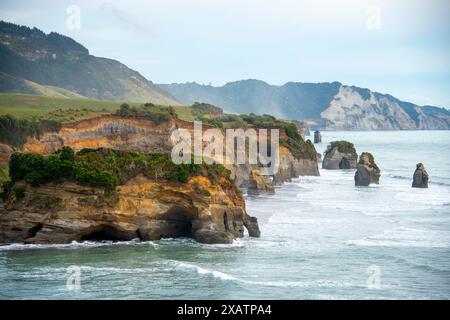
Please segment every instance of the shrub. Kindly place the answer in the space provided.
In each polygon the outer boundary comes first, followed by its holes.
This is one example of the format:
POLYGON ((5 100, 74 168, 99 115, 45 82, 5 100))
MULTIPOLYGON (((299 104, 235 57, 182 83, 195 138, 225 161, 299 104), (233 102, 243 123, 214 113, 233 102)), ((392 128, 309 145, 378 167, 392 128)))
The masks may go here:
POLYGON ((60 183, 65 179, 74 181, 83 185, 88 185, 96 187, 102 187, 112 191, 118 184, 122 184, 141 173, 151 179, 173 181, 185 183, 191 176, 202 175, 210 178, 212 182, 217 182, 221 176, 229 178, 229 171, 219 164, 208 165, 204 164, 183 164, 177 165, 173 163, 168 155, 162 154, 139 154, 108 149, 84 149, 76 154, 67 146, 56 155, 45 156, 28 153, 13 153, 10 162, 10 176, 13 183, 22 179, 34 186, 49 182, 60 183))
POLYGON ((170 116, 177 117, 175 110, 170 106, 160 106, 149 103, 147 103, 138 107, 134 106, 132 107, 125 103, 120 106, 120 107, 116 114, 121 116, 132 117, 146 118, 151 120, 157 125, 162 123, 168 121, 170 116))
POLYGON ((326 152, 325 150, 325 155, 329 152, 334 148, 337 147, 339 152, 344 153, 352 154, 356 156, 357 154, 354 146, 353 143, 351 143, 347 141, 332 141, 327 148, 326 152))
POLYGON ((10 115, 2 115, 0 118, 0 142, 16 147, 21 147, 26 141, 27 137, 34 137, 39 138, 45 130, 53 131, 57 131, 60 129, 61 123, 55 120, 41 119, 28 120, 26 119, 17 119, 10 115))

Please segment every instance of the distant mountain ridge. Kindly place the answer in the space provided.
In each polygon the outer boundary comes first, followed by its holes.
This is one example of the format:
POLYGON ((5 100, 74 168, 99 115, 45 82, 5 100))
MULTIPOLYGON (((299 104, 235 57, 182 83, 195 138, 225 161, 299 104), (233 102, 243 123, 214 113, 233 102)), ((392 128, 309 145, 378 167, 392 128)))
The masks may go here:
POLYGON ((90 55, 88 49, 69 37, 53 32, 46 34, 38 29, 0 21, 0 92, 17 92, 42 94, 45 88, 50 95, 60 96, 66 94, 70 97, 78 96, 96 99, 144 102, 150 102, 160 104, 179 104, 176 100, 137 72, 115 60, 97 57, 90 55))
POLYGON ((271 114, 278 117, 290 119, 303 120, 307 119, 318 127, 331 130, 391 130, 426 129, 450 129, 450 111, 446 109, 432 106, 419 106, 412 103, 402 101, 390 95, 378 93, 364 88, 343 85, 339 82, 323 83, 311 83, 289 82, 280 86, 271 85, 259 80, 251 79, 231 82, 219 87, 194 83, 175 84, 161 84, 157 86, 173 95, 179 101, 186 104, 191 104, 196 101, 210 103, 223 107, 226 112, 241 113, 271 114))

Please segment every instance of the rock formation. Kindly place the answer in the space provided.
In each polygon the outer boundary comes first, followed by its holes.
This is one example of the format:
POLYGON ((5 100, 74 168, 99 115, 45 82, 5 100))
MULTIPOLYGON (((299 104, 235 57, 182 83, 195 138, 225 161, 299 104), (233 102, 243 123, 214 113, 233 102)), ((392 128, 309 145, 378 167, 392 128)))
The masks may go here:
POLYGON ((368 186, 374 183, 379 185, 380 171, 374 160, 373 155, 367 152, 363 152, 360 157, 355 174, 354 178, 356 186, 368 186))
POLYGON ((412 187, 419 188, 428 188, 428 181, 429 177, 427 172, 426 171, 424 166, 421 162, 416 165, 416 169, 414 173, 413 178, 412 187))
POLYGON ((323 142, 322 141, 322 137, 320 131, 318 131, 318 130, 314 132, 314 142, 315 144, 323 142))
MULTIPOLYGON (((62 124, 59 132, 45 132, 40 138, 28 137, 27 141, 18 151, 39 153, 48 155, 56 152, 64 146, 68 146, 77 151, 86 148, 108 148, 125 151, 144 153, 170 153, 173 145, 170 137, 173 130, 179 128, 193 130, 193 123, 171 118, 166 122, 156 124, 148 119, 142 118, 126 117, 115 115, 105 115, 99 117, 91 118, 62 124)), ((275 179, 280 183, 288 181, 292 178, 305 175, 319 175, 317 160, 306 157, 295 157, 285 146, 280 146, 280 168, 281 172, 275 179)), ((248 187, 251 170, 259 169, 257 165, 226 165, 232 173, 232 177, 236 179, 236 184, 241 187, 248 187)), ((4 154, 4 166, 8 160, 11 152, 5 144, 5 149, 0 148, 0 155, 4 154), (6 151, 1 153, 2 149, 6 151)), ((285 138, 284 132, 280 131, 280 138, 285 138)), ((213 127, 204 124, 203 128, 208 129, 213 127)))
POLYGON ((279 168, 278 173, 274 175, 273 180, 273 185, 280 185, 286 181, 290 181, 294 178, 301 176, 318 176, 321 174, 319 172, 317 158, 311 159, 306 158, 298 159, 293 156, 286 147, 280 145, 279 152, 279 168))
POLYGON ((329 144, 324 154, 324 157, 322 163, 322 169, 329 169, 333 170, 338 169, 355 169, 357 164, 357 154, 355 149, 352 143, 345 141, 334 141, 329 144))
POLYGON ((251 194, 274 193, 275 191, 271 181, 265 176, 261 175, 259 170, 252 170, 250 173, 250 177, 248 187, 248 193, 251 194))
POLYGON ((246 213, 243 198, 230 181, 223 181, 213 184, 208 178, 200 176, 193 177, 186 183, 154 181, 142 175, 138 175, 123 185, 118 186, 115 191, 107 192, 103 189, 83 186, 67 181, 62 184, 49 183, 34 187, 18 181, 15 187, 21 193, 11 192, 5 203, 5 210, 0 216, 0 243, 18 242, 31 243, 69 243, 73 241, 94 240, 130 240, 136 238, 143 240, 154 240, 166 237, 191 237, 202 243, 231 243, 234 238, 243 236, 245 226, 248 230, 250 236, 260 237, 257 220, 246 213))

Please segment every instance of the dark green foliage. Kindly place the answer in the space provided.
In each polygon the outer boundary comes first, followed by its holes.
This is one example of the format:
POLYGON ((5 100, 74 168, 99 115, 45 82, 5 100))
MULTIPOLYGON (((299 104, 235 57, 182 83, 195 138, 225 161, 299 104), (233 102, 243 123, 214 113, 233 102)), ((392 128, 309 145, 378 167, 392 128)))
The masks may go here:
POLYGON ((73 150, 70 147, 64 146, 61 151, 60 156, 61 161, 65 161, 74 162, 75 160, 75 154, 73 150))
POLYGON ((54 131, 58 131, 61 125, 58 121, 42 119, 43 120, 37 120, 17 119, 10 115, 2 115, 0 118, 0 142, 16 147, 21 147, 26 141, 27 137, 34 137, 38 138, 42 135, 45 130, 54 131))
POLYGON ((223 113, 223 110, 219 107, 217 107, 211 104, 205 103, 194 102, 191 107, 193 116, 197 118, 204 116, 213 116, 218 115, 223 113))
POLYGON ((222 121, 221 121, 217 119, 212 119, 208 118, 205 116, 201 116, 197 118, 198 120, 202 121, 203 124, 205 124, 216 127, 217 128, 223 129, 224 127, 222 121))
POLYGON ((355 148, 353 144, 347 141, 332 141, 325 152, 325 155, 334 148, 337 147, 339 152, 343 153, 354 154, 352 155, 357 155, 355 148))
POLYGON ((369 166, 370 168, 374 168, 375 170, 380 171, 379 167, 376 164, 374 160, 374 156, 371 153, 367 152, 363 152, 360 157, 361 159, 363 156, 367 156, 369 160, 369 166))
POLYGON ((12 182, 23 180, 34 186, 49 182, 54 182, 58 183, 65 179, 73 180, 82 184, 98 187, 104 187, 108 189, 114 189, 117 184, 117 178, 109 173, 100 171, 89 170, 76 162, 74 157, 72 157, 73 151, 66 147, 63 151, 56 155, 44 156, 38 154, 28 153, 13 153, 10 160, 9 167, 10 177, 12 182))
POLYGON ((317 157, 317 153, 315 149, 314 145, 309 139, 305 142, 302 138, 299 142, 291 138, 286 138, 288 139, 280 139, 280 145, 284 146, 289 149, 289 150, 295 158, 300 159, 305 159, 316 160, 317 157))
POLYGON ((138 107, 132 106, 131 108, 127 103, 123 103, 120 107, 116 114, 121 116, 132 117, 146 118, 151 120, 157 125, 162 123, 168 121, 170 116, 177 117, 175 111, 173 107, 167 106, 159 106, 149 103, 143 105, 138 107))
POLYGON ((162 154, 139 154, 108 149, 84 149, 74 155, 70 148, 66 147, 58 154, 47 156, 29 153, 13 153, 9 164, 10 176, 13 183, 22 179, 34 186, 49 182, 60 183, 65 179, 74 181, 83 185, 105 188, 112 191, 118 184, 122 184, 139 174, 143 174, 149 178, 157 180, 165 180, 186 183, 191 176, 200 175, 207 177, 213 182, 217 182, 220 177, 229 178, 229 171, 219 164, 210 165, 202 164, 183 164, 177 165, 173 163, 168 155, 162 154))
POLYGON ((24 189, 17 187, 13 187, 12 190, 13 191, 15 196, 17 200, 22 200, 25 195, 24 189))

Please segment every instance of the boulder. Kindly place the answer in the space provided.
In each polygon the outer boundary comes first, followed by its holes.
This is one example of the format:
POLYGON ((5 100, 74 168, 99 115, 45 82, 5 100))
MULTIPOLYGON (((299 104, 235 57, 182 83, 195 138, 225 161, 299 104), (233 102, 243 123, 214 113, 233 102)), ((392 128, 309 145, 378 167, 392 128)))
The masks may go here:
POLYGON ((247 192, 250 194, 274 193, 275 192, 274 187, 268 177, 266 176, 261 175, 259 170, 251 170, 249 177, 248 188, 247 192))
POLYGON ((316 130, 314 133, 314 143, 321 143, 322 141, 322 137, 320 131, 316 130))
POLYGON ((357 154, 355 149, 352 143, 345 141, 333 141, 328 145, 327 149, 324 154, 324 157, 322 163, 322 168, 330 170, 343 169, 355 169, 357 166, 357 154))
POLYGON ((413 178, 412 187, 417 188, 428 188, 428 181, 429 177, 427 172, 426 171, 424 166, 421 162, 416 165, 416 169, 414 173, 413 178))
POLYGON ((380 170, 376 164, 374 160, 373 155, 367 152, 363 152, 360 157, 355 174, 354 178, 356 186, 368 186, 371 184, 379 184, 380 170))

